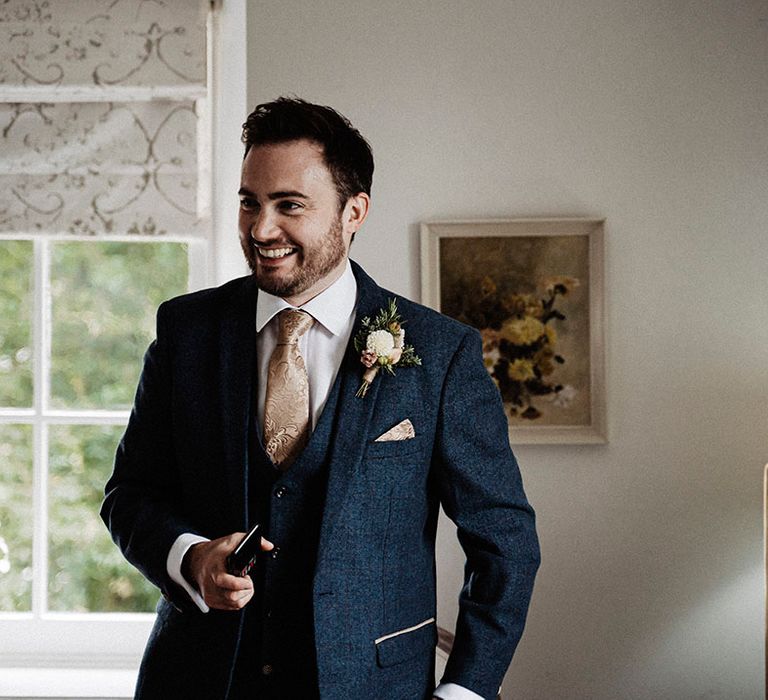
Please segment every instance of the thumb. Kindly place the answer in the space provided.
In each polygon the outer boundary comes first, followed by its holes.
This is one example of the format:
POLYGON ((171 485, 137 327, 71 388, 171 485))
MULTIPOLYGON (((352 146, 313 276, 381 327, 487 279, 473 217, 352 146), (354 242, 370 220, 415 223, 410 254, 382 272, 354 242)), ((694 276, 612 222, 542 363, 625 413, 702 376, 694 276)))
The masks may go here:
POLYGON ((247 534, 244 532, 235 532, 223 538, 222 539, 223 543, 233 548, 237 546, 245 536, 247 534))

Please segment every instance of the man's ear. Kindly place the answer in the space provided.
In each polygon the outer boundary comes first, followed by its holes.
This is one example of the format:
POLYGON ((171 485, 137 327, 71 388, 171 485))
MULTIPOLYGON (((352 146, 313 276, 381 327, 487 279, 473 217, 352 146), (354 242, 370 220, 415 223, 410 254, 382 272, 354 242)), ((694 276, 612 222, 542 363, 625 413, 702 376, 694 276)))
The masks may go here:
POLYGON ((368 194, 361 192, 347 200, 342 216, 342 220, 345 230, 353 234, 360 228, 366 219, 369 211, 370 203, 370 198, 368 194))

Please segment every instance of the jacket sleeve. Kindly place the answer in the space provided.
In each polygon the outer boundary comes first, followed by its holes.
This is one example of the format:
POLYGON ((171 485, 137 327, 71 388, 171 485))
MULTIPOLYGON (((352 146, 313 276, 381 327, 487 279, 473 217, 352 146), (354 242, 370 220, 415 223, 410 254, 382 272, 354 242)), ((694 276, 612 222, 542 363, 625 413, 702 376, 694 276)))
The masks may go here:
POLYGON ((101 513, 114 541, 127 559, 177 607, 190 609, 194 607, 183 589, 171 580, 166 567, 168 554, 175 540, 183 533, 197 533, 181 511, 180 502, 180 482, 174 452, 172 425, 172 321, 170 307, 164 303, 157 312, 157 338, 148 348, 128 425, 116 453, 113 473, 107 483, 101 513))
POLYGON ((477 331, 470 330, 463 339, 449 366, 443 387, 434 455, 441 501, 445 512, 457 526, 458 538, 466 556, 464 582, 459 598, 459 610, 453 647, 442 682, 459 684, 486 698, 495 698, 523 630, 540 556, 533 510, 526 499, 517 462, 509 446, 508 425, 499 393, 483 364, 481 339, 477 331))

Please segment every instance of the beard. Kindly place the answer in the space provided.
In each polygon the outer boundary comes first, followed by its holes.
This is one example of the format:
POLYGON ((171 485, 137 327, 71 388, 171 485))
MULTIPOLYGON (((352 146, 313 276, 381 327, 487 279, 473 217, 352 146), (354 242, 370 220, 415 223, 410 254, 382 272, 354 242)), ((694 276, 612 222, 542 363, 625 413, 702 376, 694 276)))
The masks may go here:
POLYGON ((259 254, 256 246, 251 238, 241 244, 246 259, 259 288, 267 293, 283 298, 299 295, 311 287, 318 281, 330 273, 344 260, 346 253, 343 239, 341 218, 337 217, 328 230, 319 240, 302 247, 291 255, 299 258, 291 270, 286 272, 266 269, 259 264, 259 254))

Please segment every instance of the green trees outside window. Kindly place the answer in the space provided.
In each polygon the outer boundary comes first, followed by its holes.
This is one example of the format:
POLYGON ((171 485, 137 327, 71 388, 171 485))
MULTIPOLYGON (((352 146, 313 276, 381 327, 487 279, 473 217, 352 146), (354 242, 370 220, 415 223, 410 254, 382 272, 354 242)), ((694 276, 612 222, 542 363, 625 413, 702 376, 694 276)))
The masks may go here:
POLYGON ((154 337, 155 309, 165 299, 186 292, 188 279, 187 244, 166 241, 132 242, 71 241, 43 242, 45 264, 34 265, 34 245, 32 241, 0 240, 0 414, 5 413, 0 426, 0 598, 0 611, 31 611, 34 585, 46 586, 47 610, 66 612, 152 612, 159 593, 121 557, 98 516, 103 491, 133 398, 145 349, 154 337), (33 549, 44 545, 33 538, 35 522, 47 521, 47 581, 34 567, 33 549), (45 290, 35 302, 35 273, 46 277, 37 288, 45 290), (45 332, 34 333, 34 313, 41 314, 39 325, 45 332), (36 490, 38 479, 48 487, 36 490))
POLYGON ((32 501, 33 493, 32 425, 5 424, 0 426, 0 514, 0 611, 27 611, 31 609, 32 595, 32 547, 34 518, 32 501))
POLYGON ((33 401, 32 342, 33 275, 33 247, 31 241, 8 240, 0 242, 0 407, 30 407, 33 401))
POLYGON ((52 310, 51 355, 51 405, 57 408, 121 409, 131 407, 138 375, 137 369, 144 351, 154 335, 155 311, 160 302, 185 291, 187 277, 186 246, 175 243, 103 243, 77 242, 52 245, 50 272, 52 310))

